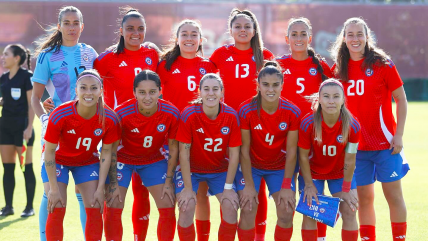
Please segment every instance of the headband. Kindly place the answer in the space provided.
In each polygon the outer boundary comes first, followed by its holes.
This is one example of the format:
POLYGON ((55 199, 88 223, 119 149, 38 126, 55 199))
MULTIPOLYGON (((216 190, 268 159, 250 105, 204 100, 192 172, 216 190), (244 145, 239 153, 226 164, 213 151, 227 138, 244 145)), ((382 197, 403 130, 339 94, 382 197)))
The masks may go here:
POLYGON ((331 83, 338 85, 342 90, 342 91, 344 90, 343 86, 338 80, 334 79, 328 79, 321 83, 320 88, 319 86, 319 91, 317 92, 320 92, 323 87, 328 84, 331 83))
POLYGON ((76 83, 80 81, 82 78, 87 77, 92 77, 98 80, 101 86, 102 86, 102 84, 101 79, 100 79, 96 76, 92 74, 85 74, 81 76, 77 79, 76 83))

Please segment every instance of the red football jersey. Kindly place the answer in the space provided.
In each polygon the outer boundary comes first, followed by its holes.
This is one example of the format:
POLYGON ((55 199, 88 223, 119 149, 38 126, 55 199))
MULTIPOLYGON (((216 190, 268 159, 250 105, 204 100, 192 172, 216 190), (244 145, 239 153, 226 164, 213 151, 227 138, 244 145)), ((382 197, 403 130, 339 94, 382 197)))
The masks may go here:
POLYGON ((120 145, 118 148, 118 161, 122 163, 136 165, 145 165, 157 162, 161 160, 165 159, 165 151, 163 147, 164 143, 168 143, 167 139, 174 139, 178 129, 179 113, 178 109, 169 102, 159 99, 157 112, 150 117, 146 117, 139 112, 137 99, 130 99, 115 109, 122 124, 122 137, 120 145))
MULTIPOLYGON (((342 128, 342 122, 340 118, 332 128, 328 127, 322 120, 322 143, 320 144, 315 140, 314 123, 314 118, 312 113, 309 113, 302 119, 299 130, 299 136, 298 147, 305 149, 310 149, 309 159, 312 177, 314 179, 318 179, 322 180, 343 178, 344 177, 343 173, 346 143, 343 143, 342 128)), ((357 119, 352 118, 350 125, 348 142, 353 143, 359 143, 361 127, 357 119)))
MULTIPOLYGON (((322 80, 321 75, 317 70, 317 65, 313 63, 312 56, 303 61, 299 61, 292 58, 291 54, 277 58, 276 61, 279 63, 283 70, 284 78, 284 86, 281 95, 291 101, 299 107, 302 112, 301 118, 313 110, 311 108, 312 103, 308 101, 305 97, 318 92, 322 80)), ((333 77, 329 65, 324 61, 319 61, 323 69, 323 73, 329 78, 333 77)))
MULTIPOLYGON (((219 70, 220 75, 224 83, 225 93, 224 102, 231 107, 238 111, 241 103, 256 95, 257 84, 256 86, 257 78, 257 71, 252 48, 244 51, 239 50, 233 45, 225 45, 215 50, 210 59, 216 66, 219 70)), ((274 55, 268 50, 264 49, 263 53, 265 61, 274 59, 274 55)))
POLYGON ((76 108, 77 100, 63 103, 50 114, 48 125, 45 136, 45 140, 51 143, 59 144, 56 153, 56 163, 69 166, 80 166, 92 164, 99 161, 98 156, 97 146, 101 139, 104 144, 110 144, 120 139, 120 125, 115 113, 108 108, 104 108, 106 113, 104 129, 98 113, 90 119, 84 119, 78 114, 76 108))
POLYGON ((242 145, 238 116, 235 110, 221 102, 220 113, 215 120, 209 119, 202 110, 202 104, 193 104, 185 108, 181 114, 179 129, 175 140, 185 143, 191 144, 190 155, 190 164, 191 172, 200 173, 218 173, 227 171, 229 163, 227 157, 228 147, 236 147, 242 145))
MULTIPOLYGON (((390 142, 395 134, 396 128, 396 123, 392 111, 392 92, 403 85, 403 83, 393 62, 390 59, 384 67, 376 66, 372 69, 363 69, 362 66, 364 59, 357 61, 349 60, 348 71, 349 81, 343 84, 347 101, 347 105, 352 114, 356 116, 361 124, 362 128, 362 137, 360 142, 359 149, 365 151, 384 150, 390 148, 390 142)), ((332 69, 336 68, 333 65, 332 69)))
POLYGON ((181 111, 193 100, 198 97, 197 96, 200 80, 206 73, 214 73, 217 71, 215 66, 209 59, 203 58, 198 56, 192 59, 187 59, 180 56, 172 63, 170 71, 167 71, 165 67, 166 61, 161 61, 157 69, 157 73, 159 74, 161 80, 163 97, 162 98, 172 103, 181 111))
POLYGON ((148 69, 156 71, 159 59, 156 50, 147 48, 142 46, 138 51, 132 51, 125 49, 124 53, 118 54, 108 50, 100 54, 94 62, 94 67, 100 74, 103 79, 104 95, 105 103, 110 107, 114 109, 115 108, 122 103, 130 99, 134 98, 133 91, 133 85, 135 76, 143 70, 148 69))
POLYGON ((276 112, 271 115, 267 113, 261 107, 260 112, 260 118, 258 115, 256 102, 252 102, 253 97, 241 104, 239 114, 241 125, 241 129, 249 130, 251 137, 250 155, 252 167, 265 170, 280 170, 285 168, 286 156, 286 140, 288 132, 298 130, 299 127, 300 109, 292 103, 282 98, 279 99, 279 106, 276 112))

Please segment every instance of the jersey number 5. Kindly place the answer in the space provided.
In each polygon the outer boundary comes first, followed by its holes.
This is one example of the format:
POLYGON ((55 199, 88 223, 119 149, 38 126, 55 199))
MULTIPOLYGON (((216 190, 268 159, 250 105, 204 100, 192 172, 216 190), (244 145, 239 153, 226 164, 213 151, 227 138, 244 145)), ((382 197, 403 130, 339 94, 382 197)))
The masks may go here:
POLYGON ((208 142, 204 144, 204 150, 206 150, 212 152, 217 152, 222 151, 222 149, 218 147, 222 144, 222 138, 218 138, 213 141, 213 139, 211 138, 205 138, 205 141, 209 141, 208 142), (213 142, 217 142, 218 143, 214 146, 214 150, 209 148, 212 144, 213 146, 213 142))
POLYGON ((86 147, 86 151, 88 151, 91 145, 91 140, 92 142, 91 138, 83 138, 83 141, 81 137, 79 137, 77 142, 76 149, 79 149, 80 147, 80 143, 81 145, 86 147))

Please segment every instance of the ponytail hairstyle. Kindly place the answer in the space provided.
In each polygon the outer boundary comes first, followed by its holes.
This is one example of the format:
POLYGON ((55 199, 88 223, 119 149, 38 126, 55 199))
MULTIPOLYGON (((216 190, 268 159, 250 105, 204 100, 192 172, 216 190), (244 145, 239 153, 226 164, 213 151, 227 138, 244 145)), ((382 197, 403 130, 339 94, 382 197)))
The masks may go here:
MULTIPOLYGON (((139 9, 135 9, 129 6, 125 6, 119 8, 120 15, 124 17, 118 18, 117 21, 119 28, 123 28, 124 23, 130 18, 141 18, 144 24, 144 33, 146 33, 146 24, 145 19, 142 14, 137 10, 139 9)), ((113 52, 119 54, 123 53, 125 49, 125 41, 123 36, 120 32, 120 30, 119 30, 115 33, 117 33, 119 37, 119 41, 114 45, 110 47, 109 48, 109 49, 113 49, 113 52)))
POLYGON ((250 19, 253 24, 253 26, 255 33, 251 40, 251 47, 253 51, 254 59, 255 59, 257 72, 260 71, 263 66, 264 60, 263 51, 264 47, 261 32, 258 21, 255 15, 249 10, 244 10, 242 11, 236 8, 234 8, 231 12, 228 21, 229 29, 231 30, 232 29, 232 25, 235 20, 240 17, 244 17, 250 19))
MULTIPOLYGON (((320 62, 325 60, 323 57, 318 54, 316 54, 313 48, 308 45, 307 49, 308 53, 308 55, 312 58, 312 62, 317 65, 317 72, 321 74, 322 81, 324 81, 329 78, 324 74, 324 70, 320 62)), ((298 17, 300 18, 291 18, 289 21, 286 34, 289 38, 290 33, 291 35, 290 28, 295 24, 301 23, 303 24, 307 27, 309 36, 312 36, 312 27, 310 22, 309 19, 302 17, 298 17)))
POLYGON ((345 40, 346 32, 346 27, 350 24, 355 24, 362 25, 367 38, 366 44, 364 48, 364 52, 363 57, 365 58, 362 65, 362 69, 366 69, 368 68, 373 69, 374 66, 385 66, 387 61, 391 58, 381 49, 376 46, 376 42, 373 34, 367 24, 362 18, 358 18, 354 17, 346 20, 340 33, 337 37, 335 41, 330 50, 331 56, 334 61, 336 65, 334 73, 341 81, 348 82, 348 65, 350 57, 349 49, 347 48, 345 40))
MULTIPOLYGON (((284 82, 284 78, 281 67, 280 66, 276 61, 266 61, 263 67, 260 71, 257 78, 258 85, 260 85, 260 81, 264 76, 269 75, 276 75, 280 80, 281 78, 281 84, 285 83, 284 82)), ((257 112, 259 117, 260 117, 261 103, 262 99, 261 94, 259 88, 256 95, 252 98, 251 104, 254 105, 254 103, 257 107, 257 112)))
POLYGON ((315 139, 320 146, 322 142, 322 108, 319 102, 319 96, 323 88, 327 86, 339 86, 342 92, 343 103, 340 110, 340 117, 339 117, 342 122, 342 134, 343 140, 340 144, 346 145, 350 132, 350 125, 352 120, 352 116, 351 112, 347 109, 346 105, 346 101, 342 84, 336 79, 331 78, 326 80, 320 85, 319 92, 310 97, 314 99, 314 107, 315 105, 313 116, 314 114, 314 127, 315 139))
MULTIPOLYGON (((103 89, 103 81, 99 74, 97 70, 93 69, 89 69, 91 70, 85 70, 77 76, 76 87, 80 80, 87 77, 91 77, 96 79, 99 81, 101 90, 103 89)), ((105 108, 107 108, 110 110, 112 109, 108 107, 108 106, 104 104, 103 95, 103 91, 101 91, 101 94, 98 100, 98 114, 100 118, 100 123, 102 123, 102 127, 103 131, 105 127, 105 121, 106 115, 105 108)), ((115 113, 114 111, 111 112, 115 113)))
MULTIPOLYGON (((203 84, 206 80, 211 79, 215 79, 219 84, 222 91, 224 90, 224 85, 222 80, 220 76, 216 74, 212 73, 206 73, 201 79, 199 85, 199 92, 201 91, 203 84)), ((199 95, 196 99, 190 102, 192 104, 202 104, 202 99, 199 95)))
POLYGON ((35 51, 35 57, 36 57, 45 49, 50 48, 46 51, 48 52, 54 50, 55 53, 59 52, 60 48, 62 44, 62 34, 59 30, 57 26, 62 24, 62 19, 65 13, 72 12, 74 12, 78 14, 81 25, 83 22, 83 16, 80 10, 77 8, 73 6, 64 6, 66 7, 62 7, 59 11, 58 18, 58 22, 57 25, 51 25, 46 29, 40 26, 44 31, 52 34, 48 34, 39 40, 35 41, 37 47, 35 51))
POLYGON ((27 70, 30 70, 31 68, 30 57, 31 59, 31 54, 30 50, 25 48, 23 45, 19 44, 11 44, 7 46, 6 47, 5 49, 9 48, 11 51, 14 57, 17 56, 21 57, 19 62, 18 65, 19 66, 23 65, 27 60, 27 70))
MULTIPOLYGON (((178 41, 179 34, 181 27, 187 24, 192 25, 197 28, 201 39, 202 38, 203 38, 202 28, 200 23, 199 23, 194 20, 186 19, 182 21, 181 21, 173 32, 172 36, 169 41, 170 43, 166 46, 161 55, 161 60, 165 60, 166 62, 165 67, 167 71, 171 71, 171 67, 175 60, 179 57, 181 53, 178 41)), ((201 56, 203 56, 203 47, 202 40, 197 50, 197 53, 200 53, 201 56)))
POLYGON ((161 81, 159 76, 156 72, 149 70, 144 70, 138 74, 134 79, 133 88, 135 93, 137 86, 138 88, 138 84, 143 81, 153 81, 159 89, 160 92, 161 88, 161 81))

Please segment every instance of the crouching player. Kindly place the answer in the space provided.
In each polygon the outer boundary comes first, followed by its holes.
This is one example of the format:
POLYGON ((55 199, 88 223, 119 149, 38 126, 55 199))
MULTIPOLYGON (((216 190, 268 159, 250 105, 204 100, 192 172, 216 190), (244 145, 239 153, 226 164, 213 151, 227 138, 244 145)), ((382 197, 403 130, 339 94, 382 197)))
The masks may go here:
MULTIPOLYGON (((324 184, 327 180, 330 192, 334 197, 338 197, 344 200, 340 205, 339 209, 342 214, 343 223, 342 228, 342 240, 351 241, 358 241, 358 224, 356 218, 356 212, 358 208, 358 201, 354 176, 357 149, 360 135, 360 124, 352 115, 346 107, 343 87, 341 83, 334 79, 328 79, 321 84, 319 90, 319 103, 315 105, 315 109, 313 113, 309 113, 302 119, 299 130, 299 143, 298 141, 300 159, 299 159, 301 171, 299 178, 299 191, 304 191, 303 199, 310 206, 314 197, 318 204, 317 194, 322 194, 324 189, 324 184)), ((317 228, 316 221, 304 215, 302 227, 302 241, 317 241, 317 228)))
MULTIPOLYGON (((63 221, 66 208, 69 171, 73 173, 74 180, 82 196, 87 216, 85 235, 86 241, 101 240, 103 226, 101 213, 103 209, 104 199, 104 185, 110 167, 112 143, 120 139, 119 122, 114 112, 103 103, 101 78, 95 70, 85 70, 77 78, 76 89, 78 100, 67 102, 56 108, 50 116, 45 138, 44 163, 42 167, 42 177, 45 191, 48 195, 48 210, 49 214, 46 225, 46 237, 48 241, 63 240, 63 221), (102 140, 101 158, 98 158, 97 145, 102 140)), ((116 191, 111 196, 116 196, 120 193, 116 191)), ((112 172, 116 171, 113 167, 112 172)))
POLYGON ((241 167, 242 173, 238 171, 236 180, 238 192, 240 197, 241 213, 238 234, 239 240, 255 240, 255 220, 258 206, 257 195, 262 177, 266 181, 270 194, 275 200, 277 211, 277 224, 275 230, 275 240, 290 240, 293 232, 293 214, 295 207, 295 188, 293 174, 295 170, 300 111, 298 107, 281 97, 280 97, 283 85, 283 76, 278 63, 270 61, 266 63, 258 76, 258 94, 241 105, 239 113, 241 124, 242 141, 241 154, 241 167), (282 149, 286 145, 286 151, 282 149))
MULTIPOLYGON (((115 109, 122 123, 122 139, 118 149, 117 177, 121 196, 126 196, 133 172, 137 172, 154 199, 159 212, 159 218, 157 230, 157 239, 163 241, 172 241, 174 238, 176 221, 175 216, 175 195, 172 179, 174 174, 178 153, 178 143, 174 140, 178 128, 179 110, 169 102, 159 99, 161 87, 161 82, 159 76, 151 70, 144 70, 137 75, 134 80, 134 94, 136 99, 130 99, 115 109), (169 146, 169 156, 165 157, 165 150, 162 145, 167 142, 169 146)), ((107 211, 106 225, 106 240, 121 240, 123 230, 120 218, 125 202, 113 201, 112 209, 107 211)))
POLYGON ((218 235, 219 241, 234 240, 237 227, 237 210, 239 206, 238 197, 234 189, 234 180, 239 160, 239 148, 241 144, 241 138, 239 126, 239 121, 236 111, 219 101, 224 97, 223 82, 217 74, 206 74, 201 78, 199 87, 200 97, 182 111, 180 125, 176 139, 179 143, 181 172, 176 173, 176 191, 179 209, 178 232, 180 240, 184 241, 195 240, 195 231, 193 221, 195 212, 196 194, 200 182, 207 181, 210 195, 215 195, 220 202, 221 208, 223 213, 218 235))

